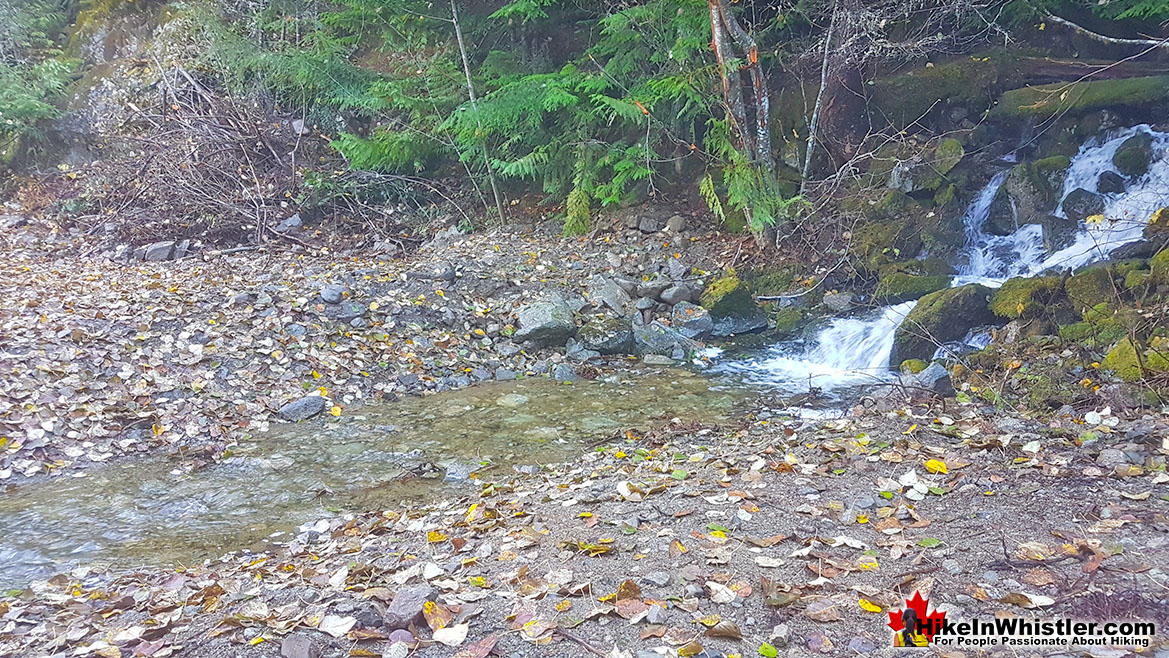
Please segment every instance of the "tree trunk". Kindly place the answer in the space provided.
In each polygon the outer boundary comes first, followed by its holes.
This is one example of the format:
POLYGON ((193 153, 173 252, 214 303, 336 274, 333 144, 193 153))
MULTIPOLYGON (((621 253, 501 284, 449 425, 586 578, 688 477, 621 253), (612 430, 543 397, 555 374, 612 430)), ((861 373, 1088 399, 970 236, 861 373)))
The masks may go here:
MULTIPOLYGON (((452 19, 463 66, 466 78, 469 100, 481 133, 483 127, 478 114, 477 99, 461 26, 459 20, 456 0, 451 0, 452 19)), ((490 161, 486 141, 482 145, 482 153, 497 211, 501 222, 506 221, 501 196, 498 189, 497 182, 490 161)))

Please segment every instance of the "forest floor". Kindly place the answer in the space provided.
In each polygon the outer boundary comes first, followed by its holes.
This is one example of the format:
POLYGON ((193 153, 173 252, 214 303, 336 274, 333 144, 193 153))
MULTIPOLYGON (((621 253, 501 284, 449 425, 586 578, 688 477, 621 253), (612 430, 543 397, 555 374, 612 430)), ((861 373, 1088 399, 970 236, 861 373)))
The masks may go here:
MULTIPOLYGON (((280 656, 291 658, 362 656, 568 656, 879 655, 893 653, 889 618, 917 591, 953 619, 1020 617, 1169 621, 1169 477, 1164 468, 1169 422, 1163 417, 1118 418, 1106 412, 1039 420, 967 402, 864 413, 829 421, 781 421, 750 413, 724 426, 670 423, 583 454, 574 462, 472 482, 460 498, 318 521, 273 554, 237 553, 192 568, 103 572, 83 567, 0 598, 0 656, 280 656)), ((179 262, 121 264, 82 256, 81 239, 34 222, 6 226, 0 328, 4 436, 26 437, 0 445, 0 475, 11 486, 146 451, 172 451, 189 463, 213 461, 240 434, 263 432, 279 406, 322 386, 338 414, 371 400, 447 390, 510 372, 542 374, 564 357, 551 349, 528 355, 506 337, 516 307, 552 286, 580 292, 591 273, 651 274, 675 257, 700 272, 733 265, 742 255, 742 238, 720 234, 646 235, 620 228, 573 243, 532 227, 442 237, 408 259, 261 251, 193 257, 179 262), (345 287, 342 304, 323 303, 319 294, 329 284, 345 287), (349 303, 361 305, 356 324, 335 315, 349 303)), ((935 648, 938 655, 1055 655, 1053 648, 935 648)), ((1132 646, 1068 648, 1064 654, 1108 658, 1132 655, 1132 646)), ((1169 656, 1162 633, 1138 654, 1169 656)))

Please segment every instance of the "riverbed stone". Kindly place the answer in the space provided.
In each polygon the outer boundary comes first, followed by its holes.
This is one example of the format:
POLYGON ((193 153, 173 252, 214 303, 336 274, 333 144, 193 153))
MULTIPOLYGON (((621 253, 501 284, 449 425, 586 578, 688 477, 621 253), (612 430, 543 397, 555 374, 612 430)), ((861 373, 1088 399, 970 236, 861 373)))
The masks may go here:
POLYGON ((345 286, 338 284, 330 284, 323 287, 319 292, 322 301, 331 305, 339 304, 342 300, 345 294, 346 290, 345 286))
POLYGON ((1152 134, 1141 132, 1125 140, 1116 151, 1112 161, 1120 173, 1131 178, 1138 178, 1142 176, 1148 171, 1152 155, 1152 134))
POLYGON ((766 316, 762 308, 756 303, 751 294, 733 271, 729 271, 724 275, 712 281, 703 292, 701 296, 702 306, 708 310, 713 322, 712 335, 722 337, 757 331, 767 326, 766 316))
POLYGON ((309 395, 284 405, 277 412, 280 417, 289 422, 297 422, 308 419, 320 413, 325 409, 327 402, 324 397, 317 395, 309 395))
POLYGON ((149 262, 158 262, 165 261, 171 258, 175 245, 175 241, 160 241, 146 246, 142 253, 142 260, 149 262))
POLYGON ((1117 173, 1112 171, 1104 171, 1099 176, 1097 180, 1097 191, 1101 194, 1117 194, 1122 193, 1126 190, 1127 183, 1124 177, 1117 173))
POLYGON ((674 358, 678 358, 698 349, 698 344, 666 325, 656 320, 648 325, 635 325, 632 330, 635 353, 642 355, 655 354, 674 358))
POLYGON ((633 347, 633 335, 630 321, 622 318, 605 317, 592 320, 581 329, 577 337, 582 347, 604 354, 617 354, 627 352, 633 347))
POLYGON ((953 396, 955 392, 949 372, 940 364, 935 362, 926 367, 923 371, 913 376, 913 381, 916 386, 943 397, 953 396))
POLYGON ((656 233, 666 228, 667 220, 659 216, 648 214, 640 217, 638 221, 637 228, 644 233, 656 233))
POLYGON ((708 311, 702 306, 685 301, 680 301, 673 306, 671 317, 671 326, 685 337, 697 340, 703 340, 710 335, 714 327, 713 321, 708 311))
POLYGON ((426 602, 435 600, 437 592, 433 587, 421 585, 404 587, 398 589, 387 608, 384 616, 386 628, 393 630, 404 629, 409 627, 411 623, 423 623, 422 610, 426 602))
POLYGON ((522 307, 517 312, 519 327, 513 336, 518 340, 534 342, 547 345, 563 344, 570 337, 576 333, 573 310, 567 301, 561 296, 557 295, 522 307))
POLYGON ((552 378, 557 381, 577 381, 581 379, 574 367, 568 364, 558 364, 552 368, 552 378))
POLYGON ((895 332, 893 356, 893 363, 899 363, 906 359, 930 360, 939 344, 960 339, 973 327, 994 322, 994 316, 988 308, 988 302, 993 290, 981 285, 969 284, 932 293, 921 298, 895 332))
POLYGON ((610 278, 597 275, 589 280, 590 298, 595 306, 606 307, 615 314, 621 317, 625 316, 627 306, 631 301, 630 294, 610 278))
POLYGON ((1083 222, 1087 217, 1103 213, 1105 206, 1104 197, 1083 188, 1077 188, 1068 194, 1061 205, 1065 214, 1079 222, 1083 222))
POLYGON ((855 303, 856 295, 851 292, 835 292, 824 294, 823 303, 830 311, 840 314, 846 313, 852 309, 855 303))

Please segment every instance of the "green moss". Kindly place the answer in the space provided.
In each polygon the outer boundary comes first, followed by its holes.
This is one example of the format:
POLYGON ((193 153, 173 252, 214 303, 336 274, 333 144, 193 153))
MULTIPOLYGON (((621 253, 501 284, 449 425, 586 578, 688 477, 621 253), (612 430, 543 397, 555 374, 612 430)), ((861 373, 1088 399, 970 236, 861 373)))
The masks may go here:
POLYGON ((965 155, 965 151, 960 141, 954 138, 944 138, 939 141, 934 153, 933 167, 940 174, 944 175, 950 172, 962 159, 965 155))
POLYGON ((1133 270, 1125 274, 1124 285, 1125 289, 1131 291, 1142 288, 1149 280, 1152 273, 1148 270, 1133 270))
POLYGON ((1063 286, 1067 295, 1076 308, 1094 307, 1100 304, 1110 303, 1114 304, 1118 302, 1110 268, 1106 266, 1101 266, 1082 270, 1068 279, 1063 286))
POLYGON ((949 275, 918 276, 906 273, 893 272, 881 277, 874 294, 875 298, 885 303, 898 303, 919 298, 927 294, 941 290, 949 287, 951 279, 949 275))
POLYGON ((1150 274, 1153 281, 1160 284, 1169 284, 1169 247, 1157 253, 1149 262, 1150 266, 1150 274))
POLYGON ((729 270, 725 275, 712 281, 703 292, 700 299, 702 306, 708 310, 714 318, 733 317, 749 317, 761 313, 760 308, 747 288, 733 270, 729 270))
POLYGON ((944 207, 953 202, 956 194, 956 187, 953 183, 940 188, 934 197, 934 203, 935 207, 940 208, 944 207))
POLYGON ((1028 117, 1045 118, 1064 114, 1077 115, 1100 109, 1112 109, 1118 106, 1138 106, 1162 103, 1169 99, 1169 76, 1150 76, 1108 80, 1098 80, 1070 83, 1063 82, 1016 89, 1004 93, 991 113, 994 118, 1028 117))
POLYGON ((706 309, 710 310, 719 303, 727 296, 740 289, 741 283, 734 269, 730 269, 724 275, 713 280, 706 287, 701 295, 701 303, 706 309))
POLYGON ((753 294, 767 296, 781 294, 787 292, 796 278, 796 271, 790 267, 771 267, 751 271, 742 275, 742 281, 753 294))
POLYGON ((925 259, 904 261, 888 264, 880 268, 879 273, 881 277, 897 273, 908 274, 918 276, 930 276, 951 275, 956 273, 955 268, 944 260, 937 258, 927 258, 925 259))
POLYGON ((1136 347, 1130 339, 1126 338, 1118 343, 1107 355, 1101 364, 1104 368, 1113 372, 1125 382, 1135 382, 1142 378, 1142 371, 1136 347))
POLYGON ((928 363, 924 360, 920 359, 905 359, 900 365, 900 372, 907 374, 917 374, 923 371, 928 367, 928 363))
POLYGON ((854 234, 853 251, 858 258, 860 268, 876 272, 882 265, 914 257, 921 251, 922 241, 918 233, 903 222, 881 222, 864 225, 854 234))
POLYGON ((871 86, 870 107, 885 120, 892 120, 898 127, 917 120, 938 107, 959 105, 967 107, 976 115, 992 106, 996 89, 1015 84, 1017 62, 1003 51, 994 51, 931 66, 919 68, 907 73, 874 80, 871 86))
POLYGON ((1136 178, 1144 175, 1148 170, 1152 156, 1152 136, 1147 133, 1139 133, 1125 140, 1114 154, 1113 163, 1119 172, 1129 177, 1136 178))
POLYGON ((1048 189, 1057 192, 1061 191, 1066 175, 1071 163, 1071 157, 1064 155, 1057 155, 1037 160, 1032 163, 1030 173, 1034 180, 1048 189))
POLYGON ((788 336, 796 333, 806 325, 808 318, 802 310, 794 308, 777 309, 772 315, 775 327, 775 333, 781 336, 788 336))
POLYGON ((1062 295, 1061 277, 1049 276, 1048 277, 1014 278, 1007 281, 996 291, 990 303, 990 309, 997 316, 1012 319, 1024 317, 1035 317, 1042 313, 1045 307, 1062 295))

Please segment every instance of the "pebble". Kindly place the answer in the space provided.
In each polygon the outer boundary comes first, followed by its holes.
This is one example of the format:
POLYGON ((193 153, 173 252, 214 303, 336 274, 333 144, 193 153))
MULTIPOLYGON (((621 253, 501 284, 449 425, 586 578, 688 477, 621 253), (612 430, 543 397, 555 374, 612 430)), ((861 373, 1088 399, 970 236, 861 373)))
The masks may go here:
POLYGON ((951 574, 956 575, 961 574, 964 570, 960 563, 954 559, 947 559, 942 561, 942 567, 951 574))
POLYGON ((658 587, 664 587, 670 584, 672 577, 668 572, 656 571, 645 574, 642 579, 643 581, 658 587))
POLYGON ((772 630, 769 639, 773 645, 779 648, 783 648, 787 646, 790 640, 792 631, 788 625, 782 623, 775 626, 772 630))
POLYGON ((346 290, 344 286, 337 284, 331 284, 322 288, 320 292, 320 296, 323 301, 328 304, 340 304, 346 290))

